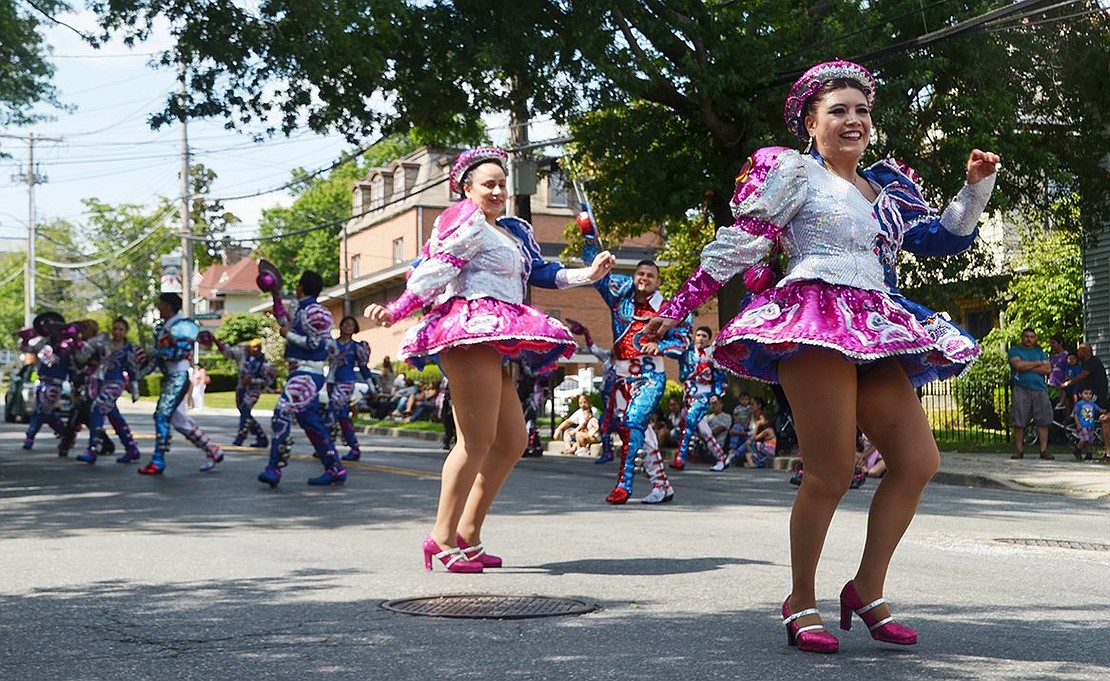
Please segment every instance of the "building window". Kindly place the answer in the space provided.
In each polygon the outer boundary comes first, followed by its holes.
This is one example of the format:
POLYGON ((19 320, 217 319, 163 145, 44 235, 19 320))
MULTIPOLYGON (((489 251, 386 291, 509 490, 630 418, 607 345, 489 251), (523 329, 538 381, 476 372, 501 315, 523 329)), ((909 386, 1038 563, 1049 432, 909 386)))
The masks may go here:
POLYGON ((393 177, 393 195, 396 199, 401 197, 406 193, 405 174, 405 170, 403 166, 399 166, 394 172, 393 177))
POLYGON ((404 261, 404 237, 400 237, 393 240, 392 244, 393 256, 393 263, 398 264, 404 261))
POLYGON ((384 183, 383 179, 380 175, 376 175, 371 181, 371 185, 370 208, 378 208, 384 205, 384 183))
POLYGON ((356 187, 353 193, 353 214, 357 216, 363 212, 364 193, 362 187, 356 187))
POLYGON ((349 277, 352 279, 356 279, 361 276, 361 254, 352 255, 350 262, 350 273, 349 277))
POLYGON ((548 175, 548 207, 568 207, 568 199, 567 182, 566 177, 561 170, 555 170, 548 175))

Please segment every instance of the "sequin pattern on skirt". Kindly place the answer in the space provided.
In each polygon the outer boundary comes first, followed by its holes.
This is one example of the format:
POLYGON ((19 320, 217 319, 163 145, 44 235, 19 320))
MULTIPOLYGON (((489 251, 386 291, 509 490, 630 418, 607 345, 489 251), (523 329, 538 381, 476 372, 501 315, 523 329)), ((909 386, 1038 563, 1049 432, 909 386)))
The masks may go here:
POLYGON ((419 369, 436 360, 439 354, 454 348, 478 345, 490 345, 507 358, 520 361, 534 373, 541 374, 552 370, 560 357, 571 357, 578 346, 569 331, 558 321, 527 305, 510 303, 493 298, 466 299, 455 297, 435 307, 416 324, 407 331, 401 345, 400 358, 419 369))
POLYGON ((767 382, 778 382, 777 364, 779 360, 794 356, 804 347, 822 347, 839 353, 851 361, 861 364, 892 356, 925 356, 936 351, 935 344, 921 324, 907 311, 896 304, 883 292, 829 284, 813 280, 792 282, 752 296, 746 302, 741 313, 724 327, 718 336, 714 358, 718 363, 739 375, 767 382))

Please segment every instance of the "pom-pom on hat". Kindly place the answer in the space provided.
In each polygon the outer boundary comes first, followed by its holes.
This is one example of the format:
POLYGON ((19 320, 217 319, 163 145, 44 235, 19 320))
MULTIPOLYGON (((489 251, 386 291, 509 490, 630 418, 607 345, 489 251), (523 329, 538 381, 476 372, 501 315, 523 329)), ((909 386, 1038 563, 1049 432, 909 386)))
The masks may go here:
POLYGON ((856 81, 864 88, 869 108, 874 106, 877 88, 877 83, 872 74, 861 65, 845 60, 836 60, 816 65, 807 70, 793 85, 787 98, 784 109, 784 117, 788 129, 803 141, 809 140, 809 135, 804 125, 806 103, 815 94, 828 82, 839 79, 846 79, 856 81))
POLYGON ((502 149, 492 148, 478 148, 465 151, 459 155, 450 172, 450 188, 453 193, 462 193, 462 179, 470 169, 483 163, 492 161, 498 163, 503 170, 507 170, 508 153, 502 149))

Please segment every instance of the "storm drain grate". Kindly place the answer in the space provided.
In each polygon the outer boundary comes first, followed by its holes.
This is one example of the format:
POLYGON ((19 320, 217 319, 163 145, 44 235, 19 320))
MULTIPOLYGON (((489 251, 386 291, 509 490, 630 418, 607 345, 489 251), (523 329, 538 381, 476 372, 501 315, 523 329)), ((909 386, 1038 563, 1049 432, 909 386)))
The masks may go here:
POLYGON ((523 619, 585 614, 596 609, 596 605, 576 599, 538 596, 456 595, 391 600, 382 604, 384 609, 404 614, 420 616, 478 619, 523 619))
POLYGON ((996 542, 1025 546, 1029 546, 1051 548, 1061 548, 1091 551, 1110 551, 1110 544, 1056 539, 1014 538, 997 538, 996 542))

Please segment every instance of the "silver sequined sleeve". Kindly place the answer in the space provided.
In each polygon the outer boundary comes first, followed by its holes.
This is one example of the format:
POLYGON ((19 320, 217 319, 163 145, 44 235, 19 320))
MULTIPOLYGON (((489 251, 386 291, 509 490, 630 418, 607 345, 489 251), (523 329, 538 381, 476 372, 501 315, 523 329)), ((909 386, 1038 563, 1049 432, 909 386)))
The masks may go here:
MULTIPOLYGON (((755 264, 767 254, 777 236, 796 214, 807 198, 807 173, 801 157, 796 151, 788 150, 778 154, 767 171, 762 182, 732 207, 736 219, 733 225, 718 229, 715 240, 702 249, 701 267, 723 284, 740 272, 755 264)), ((756 182, 761 169, 757 167, 750 172, 752 184, 756 182)))
POLYGON ((732 204, 735 220, 732 225, 718 229, 714 240, 703 248, 699 266, 659 315, 679 320, 714 295, 720 288, 737 274, 753 266, 768 254, 778 236, 805 203, 808 191, 808 175, 801 157, 796 151, 767 148, 754 153, 750 168, 740 182, 732 204))
POLYGON ((583 267, 581 268, 565 268, 559 271, 555 275, 555 282, 558 289, 580 286, 592 283, 590 279, 590 267, 583 267))
POLYGON ((955 198, 942 214, 940 221, 942 225, 948 232, 960 236, 966 236, 971 234, 977 226, 979 219, 989 200, 995 184, 997 173, 993 173, 975 184, 965 184, 955 198))
POLYGON ((388 307, 394 321, 404 318, 419 308, 431 302, 453 282, 466 265, 481 249, 483 242, 482 230, 486 222, 484 214, 471 202, 466 200, 455 203, 436 220, 428 254, 411 273, 404 293, 388 307))

